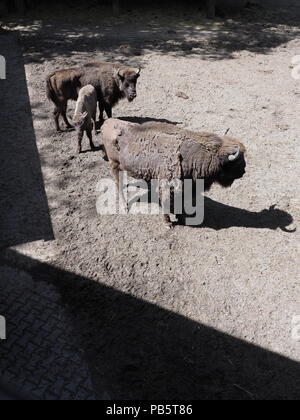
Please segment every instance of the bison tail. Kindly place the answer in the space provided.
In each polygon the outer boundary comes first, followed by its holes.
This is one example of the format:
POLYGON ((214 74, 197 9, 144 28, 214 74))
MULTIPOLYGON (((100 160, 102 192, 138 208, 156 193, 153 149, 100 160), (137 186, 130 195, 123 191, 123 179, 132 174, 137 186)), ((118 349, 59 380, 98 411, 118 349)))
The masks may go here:
POLYGON ((53 78, 53 73, 52 75, 49 75, 46 80, 47 91, 47 95, 48 99, 52 101, 55 104, 59 103, 58 102, 57 93, 56 95, 55 88, 54 90, 51 80, 52 76, 53 78))

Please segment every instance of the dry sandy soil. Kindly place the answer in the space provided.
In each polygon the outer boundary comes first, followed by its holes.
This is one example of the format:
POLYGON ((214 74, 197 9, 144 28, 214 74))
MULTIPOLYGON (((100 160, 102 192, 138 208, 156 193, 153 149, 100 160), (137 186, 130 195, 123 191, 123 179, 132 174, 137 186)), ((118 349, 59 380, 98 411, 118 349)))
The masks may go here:
POLYGON ((300 52, 300 6, 292 0, 290 9, 252 7, 235 16, 209 21, 193 9, 128 10, 118 18, 110 18, 108 10, 86 9, 62 10, 59 18, 53 13, 38 11, 31 18, 6 22, 7 26, 20 30, 35 133, 54 235, 53 240, 15 244, 13 251, 30 259, 25 269, 34 276, 51 282, 61 294, 74 324, 80 333, 82 350, 90 366, 97 396, 105 389, 112 398, 234 398, 238 399, 296 398, 300 397, 299 376, 299 344, 292 336, 292 321, 299 314, 299 225, 300 221, 299 108, 300 97, 299 82, 292 78, 291 59, 300 52), (101 178, 112 176, 100 150, 77 155, 75 132, 55 133, 51 117, 52 107, 46 99, 44 81, 47 74, 56 69, 82 64, 92 60, 115 60, 143 67, 138 87, 138 97, 133 103, 121 102, 114 110, 115 117, 165 120, 196 131, 211 131, 221 135, 229 128, 231 135, 243 141, 247 148, 247 174, 228 191, 215 186, 207 196, 205 224, 196 228, 177 226, 171 231, 166 230, 159 216, 99 216, 96 211, 96 185, 101 178), (190 99, 176 97, 178 91, 184 92, 190 99))

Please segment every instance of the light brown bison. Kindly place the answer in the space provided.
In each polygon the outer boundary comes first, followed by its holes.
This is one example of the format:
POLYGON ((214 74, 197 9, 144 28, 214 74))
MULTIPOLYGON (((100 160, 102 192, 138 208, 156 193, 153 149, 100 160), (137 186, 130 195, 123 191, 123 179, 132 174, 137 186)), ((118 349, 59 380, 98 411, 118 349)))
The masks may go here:
POLYGON ((92 150, 96 148, 95 147, 93 141, 92 134, 93 128, 96 135, 96 124, 97 102, 97 94, 95 88, 91 85, 87 85, 80 89, 76 106, 75 113, 73 118, 73 122, 78 135, 78 152, 81 153, 82 151, 82 142, 85 131, 86 132, 90 142, 90 146, 92 150))
MULTIPOLYGON (((114 119, 108 119, 102 127, 102 138, 106 153, 114 176, 119 188, 119 171, 125 171, 133 178, 145 180, 148 184, 153 180, 164 180, 169 181, 190 179, 195 182, 199 179, 204 179, 204 187, 207 192, 213 184, 217 183, 224 187, 230 187, 236 179, 242 178, 245 173, 245 146, 237 140, 226 136, 222 137, 207 133, 197 133, 183 129, 167 123, 149 122, 142 124, 136 124, 114 119)), ((165 216, 166 222, 171 225, 170 216, 165 216)), ((163 196, 160 203, 163 204, 163 196)))
POLYGON ((79 90, 86 85, 92 85, 96 89, 100 112, 100 121, 103 122, 103 113, 106 112, 108 118, 112 118, 112 109, 121 99, 126 98, 131 102, 137 97, 136 87, 137 81, 140 75, 140 68, 139 70, 116 63, 97 62, 87 64, 80 68, 72 68, 63 70, 59 70, 49 75, 46 80, 47 86, 47 96, 55 105, 54 116, 55 124, 57 131, 60 131, 59 118, 61 114, 68 129, 72 127, 67 117, 67 106, 69 100, 77 100, 79 90))

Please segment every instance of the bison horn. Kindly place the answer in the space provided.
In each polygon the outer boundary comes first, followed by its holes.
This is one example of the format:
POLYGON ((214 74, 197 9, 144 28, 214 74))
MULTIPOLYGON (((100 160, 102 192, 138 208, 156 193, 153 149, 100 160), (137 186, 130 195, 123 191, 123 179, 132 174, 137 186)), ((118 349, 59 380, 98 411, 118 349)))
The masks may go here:
POLYGON ((120 67, 117 71, 118 78, 119 77, 122 79, 124 79, 124 73, 122 69, 120 67))
POLYGON ((241 147, 237 146, 236 153, 229 155, 228 159, 229 159, 230 162, 234 162, 235 161, 239 158, 240 154, 240 148, 241 147))
POLYGON ((140 75, 141 71, 141 67, 140 66, 136 74, 139 75, 140 75))

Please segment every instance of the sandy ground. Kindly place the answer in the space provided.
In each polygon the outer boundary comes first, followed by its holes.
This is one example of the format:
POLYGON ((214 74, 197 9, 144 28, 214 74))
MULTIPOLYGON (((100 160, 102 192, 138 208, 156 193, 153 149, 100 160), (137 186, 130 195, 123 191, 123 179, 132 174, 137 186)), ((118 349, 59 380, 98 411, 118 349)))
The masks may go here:
MULTIPOLYGON (((53 281, 64 296, 66 304, 73 306, 74 322, 79 322, 96 388, 105 382, 107 391, 115 398, 185 397, 204 398, 196 381, 210 385, 210 375, 219 375, 212 370, 197 377, 200 354, 192 353, 193 339, 184 344, 180 340, 185 334, 168 329, 168 314, 177 314, 195 325, 204 326, 255 346, 299 363, 300 344, 292 338, 292 319, 299 314, 299 224, 300 220, 299 153, 299 82, 292 78, 291 59, 300 52, 300 6, 295 5, 287 11, 251 8, 231 18, 207 21, 202 13, 188 8, 184 11, 163 9, 155 11, 127 11, 119 18, 110 18, 107 10, 75 10, 60 18, 38 12, 30 21, 7 22, 8 26, 20 29, 35 132, 55 239, 47 242, 41 241, 18 245, 14 250, 36 261, 34 267, 40 262, 75 275, 73 285, 57 279, 53 281), (211 131, 221 135, 229 128, 231 134, 244 142, 247 148, 247 175, 227 191, 215 186, 207 196, 205 225, 195 228, 180 226, 167 232, 159 216, 98 216, 96 210, 96 185, 100 179, 111 175, 99 152, 76 155, 76 135, 72 131, 56 135, 51 117, 52 107, 45 98, 44 77, 53 70, 100 59, 116 60, 143 67, 138 89, 138 98, 132 103, 122 102, 114 109, 114 116, 162 119, 196 131, 211 131), (162 309, 152 320, 158 334, 170 336, 170 341, 152 350, 151 343, 141 344, 143 328, 130 327, 126 321, 126 305, 120 309, 100 291, 98 296, 93 285, 75 285, 77 277, 127 295, 129 307, 132 297, 162 309), (151 357, 161 358, 156 372, 147 370, 154 362, 151 357), (178 370, 176 384, 167 375, 178 370), (186 100, 176 96, 179 90, 190 98, 186 100), (124 336, 123 327, 128 333, 128 341, 124 336)), ((237 384, 219 383, 213 397, 260 398, 299 396, 299 382, 294 382, 294 391, 287 395, 266 381, 263 392, 250 378, 237 384)), ((243 370, 243 359, 249 363, 245 355, 224 348, 230 369, 243 370)), ((137 318, 131 321, 142 326, 144 313, 136 310, 137 318)))

